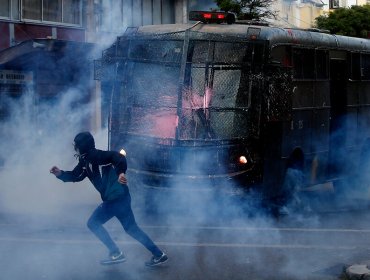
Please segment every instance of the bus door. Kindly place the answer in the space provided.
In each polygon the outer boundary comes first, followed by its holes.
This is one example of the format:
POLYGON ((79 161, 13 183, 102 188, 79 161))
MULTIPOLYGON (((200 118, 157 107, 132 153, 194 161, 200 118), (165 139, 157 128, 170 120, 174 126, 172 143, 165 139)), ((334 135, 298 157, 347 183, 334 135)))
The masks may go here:
POLYGON ((346 157, 345 147, 346 145, 346 131, 345 124, 347 101, 347 63, 344 52, 334 52, 330 54, 330 100, 331 104, 330 117, 329 157, 328 168, 329 176, 336 178, 342 174, 345 169, 346 157))

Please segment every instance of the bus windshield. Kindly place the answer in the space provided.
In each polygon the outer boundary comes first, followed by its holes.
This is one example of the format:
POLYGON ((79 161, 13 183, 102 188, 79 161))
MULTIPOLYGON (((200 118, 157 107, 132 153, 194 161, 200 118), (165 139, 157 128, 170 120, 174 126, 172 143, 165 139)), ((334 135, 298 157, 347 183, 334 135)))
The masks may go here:
POLYGON ((128 76, 121 99, 126 101, 125 107, 130 109, 130 117, 125 126, 126 132, 136 135, 183 140, 213 140, 233 139, 248 136, 248 108, 250 101, 250 67, 252 50, 250 45, 243 43, 196 40, 190 40, 186 49, 182 40, 132 40, 128 45, 127 58, 124 62, 126 69, 124 73, 128 76), (183 55, 184 48, 186 52, 186 63, 183 55))

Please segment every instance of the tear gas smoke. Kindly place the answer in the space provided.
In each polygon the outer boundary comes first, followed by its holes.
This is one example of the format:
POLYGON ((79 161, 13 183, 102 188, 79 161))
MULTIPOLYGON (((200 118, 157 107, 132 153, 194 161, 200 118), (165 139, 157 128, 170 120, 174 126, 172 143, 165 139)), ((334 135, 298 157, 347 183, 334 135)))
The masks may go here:
POLYGON ((26 92, 20 99, 8 101, 11 114, 8 120, 0 124, 1 129, 3 133, 0 151, 3 161, 3 165, 0 174, 2 184, 1 193, 1 211, 7 213, 25 214, 35 217, 45 217, 56 218, 52 215, 63 214, 62 209, 71 203, 85 203, 90 200, 96 200, 93 193, 89 192, 90 188, 86 188, 82 186, 72 188, 62 184, 48 174, 48 170, 54 164, 66 169, 73 167, 76 162, 73 156, 73 149, 72 142, 75 134, 82 129, 80 120, 88 118, 90 109, 89 105, 81 107, 76 110, 71 107, 71 102, 81 93, 77 90, 71 89, 63 94, 59 104, 55 105, 42 105, 36 108, 34 103, 35 97, 34 92, 26 92), (71 190, 74 194, 70 195, 71 190))
MULTIPOLYGON (((72 141, 77 132, 85 129, 79 121, 90 117, 93 106, 86 104, 77 108, 71 105, 81 93, 78 89, 88 86, 84 84, 63 93, 60 101, 53 105, 46 104, 39 108, 38 112, 33 112, 34 104, 34 96, 32 92, 24 93, 21 99, 9 101, 11 115, 7 121, 0 123, 2 143, 0 147, 0 153, 3 164, 0 171, 1 190, 0 203, 0 213, 23 215, 29 217, 27 226, 42 227, 43 223, 61 224, 65 222, 82 225, 100 200, 97 193, 87 180, 75 184, 71 183, 67 184, 57 180, 48 171, 51 166, 56 165, 63 169, 70 170, 76 163, 73 153, 72 141)), ((167 240, 167 236, 175 235, 189 242, 198 243, 199 233, 195 228, 207 225, 221 225, 262 228, 275 227, 277 223, 259 203, 259 198, 254 192, 239 194, 240 189, 231 184, 209 181, 201 185, 186 183, 181 180, 172 180, 170 188, 154 188, 137 180, 128 171, 128 180, 133 199, 134 210, 139 218, 148 215, 148 211, 157 213, 161 223, 168 225, 168 231, 161 236, 161 240, 167 240), (187 227, 191 226, 192 230, 180 231, 179 226, 187 227)), ((252 231, 246 232, 247 236, 233 237, 233 242, 238 243, 238 239, 252 238, 258 241, 279 244, 281 236, 278 230, 258 236, 252 231)), ((165 115, 154 121, 156 130, 168 126, 168 130, 164 128, 165 136, 171 135, 168 131, 177 125, 177 120, 165 115)), ((294 213, 296 205, 292 205, 291 217, 308 226, 320 226, 314 213, 309 217, 294 213)), ((297 261, 294 255, 287 255, 282 270, 286 270, 288 275, 296 276, 293 268, 297 261)), ((97 148, 105 149, 107 145, 107 130, 94 133, 97 148)), ((193 247, 194 258, 182 259, 183 265, 191 271, 196 267, 199 247, 193 247)), ((265 264, 259 251, 250 249, 248 253, 257 266, 265 264)), ((208 107, 212 96, 206 94, 204 99, 188 100, 203 108, 208 107)), ((215 262, 214 256, 205 253, 200 255, 204 257, 203 262, 208 262, 211 267, 215 262)), ((297 177, 292 182, 300 181, 302 174, 293 170, 289 175, 297 177)), ((233 255, 235 262, 244 262, 245 254, 233 255)), ((225 233, 217 237, 226 243, 230 242, 230 236, 225 233)), ((119 229, 117 235, 125 235, 118 224, 113 222, 108 225, 119 229)), ((191 168, 201 169, 201 166, 193 166, 192 160, 184 158, 191 168)), ((207 163, 207 158, 197 160, 201 163, 207 163)), ((165 248, 171 258, 171 247, 165 248)), ((331 198, 320 203, 328 205, 331 198)), ((142 127, 139 131, 147 131, 147 127, 142 127)), ((127 151, 127 158, 132 155, 127 151)), ((303 267, 301 273, 306 273, 303 267)), ((71 253, 66 251, 66 255, 71 253)))

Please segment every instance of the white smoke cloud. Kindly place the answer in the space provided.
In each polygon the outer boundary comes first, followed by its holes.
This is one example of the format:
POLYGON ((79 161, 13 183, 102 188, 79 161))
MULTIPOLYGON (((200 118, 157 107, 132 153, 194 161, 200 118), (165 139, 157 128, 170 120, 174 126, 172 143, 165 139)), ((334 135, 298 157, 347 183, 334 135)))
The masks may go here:
POLYGON ((4 163, 0 171, 1 189, 1 211, 20 214, 48 216, 62 214, 65 205, 74 202, 84 203, 89 200, 94 199, 93 195, 87 190, 81 191, 86 188, 82 186, 72 188, 64 186, 60 181, 55 179, 54 175, 49 174, 49 170, 53 165, 57 165, 64 169, 72 167, 77 163, 73 156, 74 152, 72 144, 74 136, 82 129, 81 120, 90 117, 91 106, 87 104, 76 109, 72 104, 74 100, 81 92, 75 89, 71 89, 61 94, 60 102, 54 105, 47 105, 35 106, 35 94, 31 91, 25 92, 21 98, 9 101, 10 118, 0 124, 3 133, 1 146, 0 150, 4 163))
MULTIPOLYGON (((61 93, 62 98, 54 105, 44 105, 34 112, 34 92, 26 92, 21 99, 13 100, 10 106, 11 116, 7 121, 0 124, 2 135, 0 154, 4 162, 0 172, 1 191, 0 202, 0 212, 30 216, 30 222, 37 226, 41 225, 40 219, 46 218, 60 224, 67 220, 83 225, 93 209, 100 201, 98 194, 87 179, 80 183, 63 183, 48 172, 51 166, 56 165, 62 169, 69 170, 76 164, 72 143, 74 136, 79 132, 86 129, 80 122, 90 118, 94 108, 94 104, 75 105, 76 98, 82 94, 79 89, 89 85, 82 84, 61 93)), ((259 198, 253 192, 238 196, 232 185, 223 182, 207 183, 172 181, 169 188, 165 187, 155 188, 139 181, 129 173, 128 178, 133 200, 134 210, 140 224, 141 218, 155 212, 163 224, 169 225, 168 231, 161 235, 160 240, 169 240, 173 236, 190 243, 197 243, 200 239, 198 227, 224 225, 232 227, 248 227, 263 228, 276 227, 277 222, 259 203, 259 198), (183 231, 189 226, 191 230, 183 231)), ((243 242, 249 238, 261 243, 280 244, 282 236, 278 230, 272 230, 258 236, 255 231, 243 232, 244 236, 233 236, 233 243, 243 242)), ((244 265, 248 256, 258 269, 265 264, 265 255, 258 250, 249 249, 248 253, 237 253, 233 255, 237 264, 244 265)), ((194 258, 188 257, 188 261, 180 260, 191 271, 197 268, 198 254, 204 257, 204 262, 208 262, 210 267, 216 264, 216 257, 209 253, 200 252, 199 246, 192 251, 194 258)), ((287 254, 281 268, 289 275, 295 276, 297 263, 295 254, 287 254)), ((309 217, 291 212, 291 218, 307 226, 319 226, 319 222, 314 213, 309 217)), ((104 150, 107 146, 107 130, 93 131, 97 148, 104 150)), ((219 233, 216 239, 231 243, 229 232, 219 233)), ((100 40, 105 45, 111 45, 117 37, 108 35, 100 40)), ((114 235, 123 236, 123 229, 114 222, 108 224, 114 229, 118 228, 114 235)), ((216 233, 210 227, 210 239, 216 233)), ((310 270, 305 267, 298 277, 310 270)), ((166 248, 171 259, 171 247, 166 248)), ((205 9, 204 5, 196 7, 200 9, 205 9)), ((199 161, 207 163, 207 159, 199 161)), ((193 164, 189 159, 189 165, 193 164)), ((327 203, 329 199, 322 202, 327 203)))

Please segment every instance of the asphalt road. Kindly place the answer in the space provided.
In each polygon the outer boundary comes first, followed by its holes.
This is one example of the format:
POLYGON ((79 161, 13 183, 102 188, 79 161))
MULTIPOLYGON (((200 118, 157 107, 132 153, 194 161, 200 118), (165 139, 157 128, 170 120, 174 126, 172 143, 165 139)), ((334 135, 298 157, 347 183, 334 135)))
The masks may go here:
POLYGON ((101 266, 98 261, 108 254, 105 249, 86 228, 85 222, 95 205, 87 204, 71 207, 60 216, 35 216, 28 213, 0 213, 0 279, 8 280, 71 279, 182 279, 186 280, 197 279, 307 279, 320 280, 339 279, 344 266, 370 259, 370 209, 364 204, 356 209, 350 208, 300 214, 295 213, 277 218, 267 215, 238 214, 225 216, 199 217, 189 209, 188 213, 164 214, 155 217, 142 213, 139 208, 135 208, 138 223, 169 256, 169 261, 162 266, 153 268, 145 267, 144 262, 150 258, 150 254, 138 243, 123 232, 119 224, 114 220, 108 222, 106 226, 128 257, 125 263, 109 266, 101 266))

